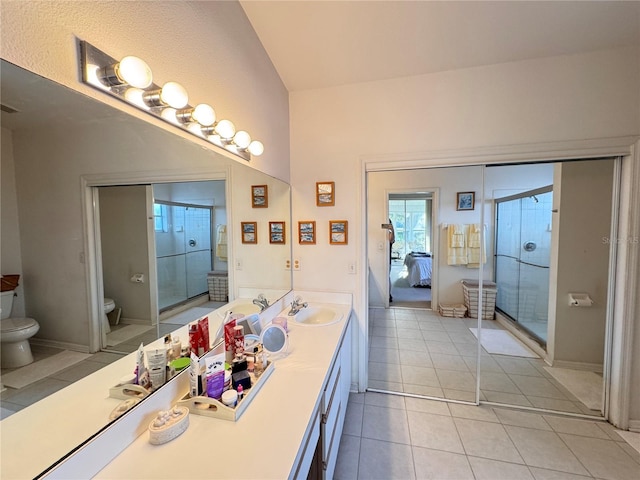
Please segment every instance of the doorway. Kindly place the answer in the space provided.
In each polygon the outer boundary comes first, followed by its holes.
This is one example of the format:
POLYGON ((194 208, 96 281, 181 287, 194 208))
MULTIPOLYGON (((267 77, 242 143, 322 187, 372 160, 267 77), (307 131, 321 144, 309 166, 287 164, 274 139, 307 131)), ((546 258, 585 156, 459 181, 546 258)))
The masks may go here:
POLYGON ((389 218, 394 228, 395 236, 395 242, 390 247, 390 303, 397 307, 430 309, 432 298, 431 292, 433 271, 432 258, 432 192, 416 192, 414 193, 389 193, 388 198, 388 206, 389 218))

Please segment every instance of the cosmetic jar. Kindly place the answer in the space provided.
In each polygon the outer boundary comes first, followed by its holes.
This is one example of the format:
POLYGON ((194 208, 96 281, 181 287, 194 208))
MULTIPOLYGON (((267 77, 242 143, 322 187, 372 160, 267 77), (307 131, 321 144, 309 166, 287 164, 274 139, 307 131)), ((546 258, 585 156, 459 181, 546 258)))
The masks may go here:
POLYGON ((222 397, 222 401, 224 405, 231 407, 235 407, 237 403, 238 395, 236 391, 232 389, 223 392, 222 397))

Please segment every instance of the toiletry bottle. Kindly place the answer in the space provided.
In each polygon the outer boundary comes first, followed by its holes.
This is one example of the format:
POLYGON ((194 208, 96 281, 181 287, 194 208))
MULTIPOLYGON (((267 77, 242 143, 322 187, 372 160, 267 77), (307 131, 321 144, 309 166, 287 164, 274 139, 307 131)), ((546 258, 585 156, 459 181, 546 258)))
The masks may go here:
POLYGON ((242 400, 243 396, 243 389, 244 391, 242 384, 239 384, 237 388, 238 400, 238 401, 242 400))

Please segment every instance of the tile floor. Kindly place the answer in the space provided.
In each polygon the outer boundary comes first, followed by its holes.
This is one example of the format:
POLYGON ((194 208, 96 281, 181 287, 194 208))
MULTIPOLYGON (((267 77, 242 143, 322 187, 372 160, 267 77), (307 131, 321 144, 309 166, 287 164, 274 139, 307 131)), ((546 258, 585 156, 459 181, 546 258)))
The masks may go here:
POLYGON ((350 395, 334 479, 339 480, 446 479, 457 480, 472 479, 502 480, 573 480, 593 478, 607 480, 638 480, 640 476, 640 453, 622 438, 611 425, 605 422, 579 419, 486 406, 475 406, 387 394, 369 392, 350 395))
MULTIPOLYGON (((369 388, 388 391, 409 393, 434 397, 474 402, 476 386, 477 340, 468 328, 477 326, 477 319, 443 317, 431 310, 393 308, 389 309, 373 308, 369 312, 369 388)), ((490 354, 483 350, 481 357, 481 400, 513 405, 597 416, 600 412, 591 410, 559 383, 542 367, 547 366, 542 359, 537 359, 490 354)), ((496 321, 483 321, 483 328, 501 328, 496 321)))

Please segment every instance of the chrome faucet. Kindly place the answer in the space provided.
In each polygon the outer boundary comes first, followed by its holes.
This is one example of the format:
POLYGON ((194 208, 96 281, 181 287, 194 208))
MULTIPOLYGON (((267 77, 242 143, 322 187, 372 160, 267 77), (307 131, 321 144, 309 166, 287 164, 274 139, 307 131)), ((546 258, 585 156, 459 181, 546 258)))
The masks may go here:
POLYGON ((253 304, 258 305, 260 308, 260 312, 262 312, 267 308, 269 307, 269 303, 266 297, 265 297, 263 293, 259 294, 257 298, 253 299, 253 304))
POLYGON ((288 316, 293 316, 297 314, 302 308, 304 308, 308 307, 308 303, 306 302, 302 302, 302 298, 300 296, 296 296, 291 304, 291 309, 288 313, 288 316))

